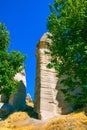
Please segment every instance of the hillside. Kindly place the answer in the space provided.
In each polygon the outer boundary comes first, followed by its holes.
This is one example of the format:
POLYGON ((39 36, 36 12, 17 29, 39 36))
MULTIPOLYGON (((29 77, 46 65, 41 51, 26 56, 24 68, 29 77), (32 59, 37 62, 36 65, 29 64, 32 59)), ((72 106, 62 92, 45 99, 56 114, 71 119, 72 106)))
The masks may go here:
POLYGON ((33 103, 27 103, 28 107, 26 111, 23 111, 15 112, 8 116, 5 120, 1 121, 0 122, 0 130, 87 130, 87 117, 84 111, 85 110, 75 112, 70 114, 59 117, 53 117, 55 118, 48 120, 50 121, 41 121, 37 119, 35 119, 36 117, 34 116, 36 116, 33 110, 33 103))

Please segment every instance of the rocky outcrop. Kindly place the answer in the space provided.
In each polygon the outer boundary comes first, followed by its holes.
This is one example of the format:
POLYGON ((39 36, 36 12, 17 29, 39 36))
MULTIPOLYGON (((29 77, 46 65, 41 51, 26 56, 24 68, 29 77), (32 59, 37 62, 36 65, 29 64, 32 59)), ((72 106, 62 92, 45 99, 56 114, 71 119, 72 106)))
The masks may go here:
POLYGON ((17 85, 17 92, 16 93, 11 95, 9 100, 9 104, 15 107, 13 108, 16 110, 21 110, 25 109, 26 99, 26 78, 25 71, 23 71, 19 73, 14 77, 14 79, 19 81, 20 83, 18 87, 17 85))
POLYGON ((5 96, 4 95, 0 95, 0 119, 4 118, 9 114, 14 111, 20 110, 24 110, 26 107, 26 76, 24 71, 23 71, 19 73, 14 77, 14 80, 18 80, 19 81, 19 85, 17 87, 16 85, 17 91, 17 92, 13 94, 10 95, 9 102, 7 102, 7 100, 5 96))
MULTIPOLYGON (((21 110, 25 109, 26 101, 26 78, 25 71, 23 71, 19 73, 14 77, 14 80, 18 80, 19 81, 19 85, 17 87, 16 85, 17 92, 13 94, 11 94, 8 103, 6 97, 4 95, 0 95, 0 102, 7 103, 15 108, 13 109, 16 110, 21 110)), ((1 111, 1 107, 0 109, 1 111)))
POLYGON ((13 105, 12 107, 10 104, 3 103, 0 103, 0 120, 4 118, 8 115, 14 111, 13 105))
POLYGON ((51 59, 50 55, 45 54, 46 51, 49 51, 48 47, 46 46, 46 42, 50 42, 51 44, 51 40, 46 36, 50 33, 45 33, 40 40, 37 46, 36 51, 37 64, 36 73, 36 78, 35 95, 35 102, 34 100, 35 111, 39 114, 39 118, 43 119, 50 118, 53 116, 60 115, 60 114, 64 114, 70 111, 70 108, 68 104, 67 103, 66 104, 64 100, 64 96, 62 93, 61 95, 59 80, 56 76, 56 71, 53 69, 49 69, 48 70, 47 65, 49 62, 50 57, 51 59))

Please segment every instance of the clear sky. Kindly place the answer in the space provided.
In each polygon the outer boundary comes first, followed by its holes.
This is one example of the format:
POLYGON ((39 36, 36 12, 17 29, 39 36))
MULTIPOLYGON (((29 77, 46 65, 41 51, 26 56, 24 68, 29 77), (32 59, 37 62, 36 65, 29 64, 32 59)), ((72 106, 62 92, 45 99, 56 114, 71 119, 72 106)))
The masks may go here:
POLYGON ((48 5, 48 4, 53 3, 53 0, 0 0, 0 22, 3 22, 7 27, 7 28, 10 32, 11 41, 10 44, 10 50, 15 50, 20 51, 24 54, 27 54, 28 56, 25 63, 26 63, 26 70, 27 88, 27 93, 30 93, 31 97, 34 98, 35 77, 36 69, 36 60, 35 53, 36 45, 43 34, 43 33, 47 32, 46 24, 47 22, 47 18, 50 13, 50 11, 48 5))

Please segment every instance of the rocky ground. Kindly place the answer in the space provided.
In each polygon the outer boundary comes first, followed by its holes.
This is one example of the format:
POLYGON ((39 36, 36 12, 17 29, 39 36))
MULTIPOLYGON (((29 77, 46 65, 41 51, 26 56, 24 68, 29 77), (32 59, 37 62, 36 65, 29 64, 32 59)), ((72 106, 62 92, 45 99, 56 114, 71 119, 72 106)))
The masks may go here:
POLYGON ((23 111, 15 112, 9 115, 5 120, 1 121, 0 122, 0 130, 87 130, 87 117, 85 112, 86 108, 82 110, 66 115, 59 117, 54 117, 52 120, 51 118, 48 122, 47 120, 43 121, 36 119, 34 119, 38 117, 37 116, 35 112, 34 114, 33 108, 33 104, 31 103, 29 103, 27 107, 26 111, 23 111))

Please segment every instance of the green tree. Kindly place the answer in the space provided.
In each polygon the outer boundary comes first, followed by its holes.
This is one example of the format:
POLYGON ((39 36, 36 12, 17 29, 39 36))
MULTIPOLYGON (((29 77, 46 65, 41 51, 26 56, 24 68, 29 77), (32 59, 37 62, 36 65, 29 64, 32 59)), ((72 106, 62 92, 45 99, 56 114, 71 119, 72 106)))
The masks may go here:
POLYGON ((50 16, 48 16, 47 28, 52 35, 47 36, 52 40, 52 43, 51 44, 47 43, 47 46, 48 44, 50 51, 50 55, 53 57, 48 65, 48 67, 52 67, 55 68, 58 73, 57 77, 61 77, 65 76, 66 77, 62 79, 61 83, 64 84, 65 88, 61 90, 65 95, 66 99, 69 103, 74 104, 76 108, 77 107, 84 106, 86 103, 87 105, 87 0, 54 0, 54 2, 53 4, 49 6, 51 11, 50 16))
POLYGON ((4 24, 0 23, 0 94, 3 94, 9 99, 10 94, 14 93, 15 91, 16 93, 16 87, 14 87, 18 85, 18 81, 14 80, 14 76, 19 72, 22 71, 25 65, 24 66, 24 61, 26 57, 27 56, 24 56, 20 53, 22 52, 17 51, 19 52, 14 51, 8 52, 9 42, 10 42, 9 33, 6 28, 4 24))

